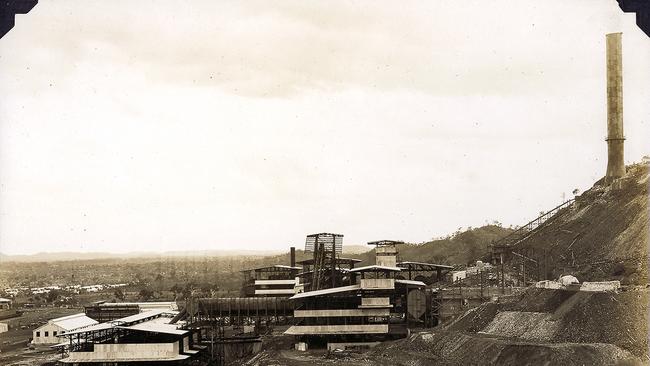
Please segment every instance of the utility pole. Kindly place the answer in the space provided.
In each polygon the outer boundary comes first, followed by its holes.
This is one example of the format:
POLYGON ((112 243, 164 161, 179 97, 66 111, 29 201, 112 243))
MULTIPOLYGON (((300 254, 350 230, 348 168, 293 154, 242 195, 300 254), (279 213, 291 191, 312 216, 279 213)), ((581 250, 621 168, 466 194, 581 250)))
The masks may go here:
POLYGON ((544 254, 544 280, 547 280, 548 278, 548 257, 547 250, 545 247, 544 254))
POLYGON ((501 280, 502 294, 505 294, 505 283, 504 266, 504 262, 503 253, 500 254, 501 273, 501 280))
POLYGON ((483 300, 483 271, 480 267, 479 270, 479 272, 481 276, 481 300, 483 300))
POLYGON ((332 288, 336 287, 336 241, 335 237, 332 237, 332 248, 331 255, 332 259, 331 264, 331 278, 332 288))
POLYGON ((214 359, 214 325, 212 325, 211 330, 211 361, 215 360, 214 359))

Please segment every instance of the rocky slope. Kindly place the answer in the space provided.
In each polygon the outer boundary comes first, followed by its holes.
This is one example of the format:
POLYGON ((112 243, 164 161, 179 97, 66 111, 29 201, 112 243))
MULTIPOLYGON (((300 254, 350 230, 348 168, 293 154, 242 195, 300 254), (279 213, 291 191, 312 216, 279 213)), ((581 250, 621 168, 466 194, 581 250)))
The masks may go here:
POLYGON ((636 164, 627 167, 627 174, 616 183, 611 185, 606 185, 603 180, 596 183, 592 188, 576 198, 576 202, 571 208, 562 210, 546 224, 533 231, 529 237, 515 246, 513 250, 528 253, 540 260, 542 266, 546 265, 548 271, 547 278, 555 278, 564 273, 574 273, 581 280, 592 281, 618 279, 624 284, 648 284, 648 233, 649 221, 648 200, 649 168, 647 164, 636 164))
POLYGON ((432 363, 446 365, 471 365, 488 364, 511 365, 546 365, 550 364, 573 365, 642 364, 648 361, 648 316, 647 311, 648 291, 644 289, 633 289, 616 294, 530 288, 516 295, 502 297, 497 301, 489 302, 467 312, 448 326, 414 334, 410 338, 390 343, 365 355, 369 359, 397 365, 424 365, 432 363))

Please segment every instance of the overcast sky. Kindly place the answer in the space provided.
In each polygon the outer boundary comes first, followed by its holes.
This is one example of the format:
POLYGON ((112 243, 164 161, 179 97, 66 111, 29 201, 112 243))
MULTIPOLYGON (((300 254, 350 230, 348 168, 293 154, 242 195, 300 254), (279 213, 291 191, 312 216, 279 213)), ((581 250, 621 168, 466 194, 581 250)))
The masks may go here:
POLYGON ((606 162, 605 33, 623 31, 626 164, 650 153, 650 40, 635 26, 634 14, 623 14, 614 0, 496 1, 302 1, 58 1, 41 1, 30 13, 16 17, 16 25, 0 43, 0 253, 19 254, 47 251, 153 251, 207 249, 285 249, 292 244, 302 248, 306 234, 325 231, 345 234, 344 243, 359 244, 383 238, 420 242, 455 231, 458 227, 479 226, 496 219, 507 226, 521 224, 570 197, 574 188, 585 190, 605 174, 606 162))

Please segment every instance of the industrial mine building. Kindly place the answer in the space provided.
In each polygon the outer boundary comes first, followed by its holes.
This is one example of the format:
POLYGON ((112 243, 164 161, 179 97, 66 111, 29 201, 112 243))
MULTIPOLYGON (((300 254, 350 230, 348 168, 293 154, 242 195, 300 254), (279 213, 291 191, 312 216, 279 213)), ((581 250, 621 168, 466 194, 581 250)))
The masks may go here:
POLYGON ((185 364, 200 357, 205 346, 200 345, 197 333, 191 329, 183 329, 183 324, 169 324, 178 311, 159 310, 151 310, 106 322, 93 325, 59 335, 62 341, 53 347, 60 349, 66 357, 58 361, 64 365, 86 365, 109 364, 131 365, 158 364, 185 364))
POLYGON ((442 278, 442 271, 449 271, 453 267, 431 264, 410 262, 400 263, 397 259, 399 241, 385 240, 368 243, 375 246, 376 264, 354 268, 355 260, 336 257, 342 251, 336 246, 342 246, 342 234, 321 233, 308 236, 306 250, 313 253, 314 259, 302 262, 309 266, 308 271, 302 272, 300 289, 307 289, 289 298, 294 301, 293 324, 284 334, 296 336, 296 348, 304 350, 308 347, 326 345, 330 349, 370 347, 384 340, 405 337, 410 326, 431 326, 432 293, 425 292, 426 282, 411 279, 415 273, 438 280, 442 278))
POLYGON ((290 264, 268 266, 244 271, 243 298, 202 298, 189 300, 185 307, 170 323, 185 322, 184 328, 197 329, 202 339, 213 339, 216 326, 217 342, 222 349, 219 353, 228 354, 228 347, 240 353, 245 347, 252 351, 260 346, 258 334, 268 327, 280 325, 290 325, 284 334, 296 336, 296 348, 327 346, 331 348, 362 347, 372 346, 383 340, 405 337, 411 328, 437 325, 435 291, 426 290, 427 285, 441 281, 453 267, 426 263, 398 261, 398 246, 403 242, 387 240, 368 243, 375 246, 376 264, 360 267, 354 267, 362 260, 342 257, 342 234, 320 233, 306 236, 305 252, 313 254, 311 258, 295 263, 295 249, 291 248, 290 264))
POLYGON ((260 296, 282 296, 286 297, 294 295, 294 289, 297 283, 296 277, 301 268, 294 265, 289 266, 285 265, 275 265, 264 267, 241 271, 244 275, 244 282, 242 288, 243 296, 247 297, 260 296))

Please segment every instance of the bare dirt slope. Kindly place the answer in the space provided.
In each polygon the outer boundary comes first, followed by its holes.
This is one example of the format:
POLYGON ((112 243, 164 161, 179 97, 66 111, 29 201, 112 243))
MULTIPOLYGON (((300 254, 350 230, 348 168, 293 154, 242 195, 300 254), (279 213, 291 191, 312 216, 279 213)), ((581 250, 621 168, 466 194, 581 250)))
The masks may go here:
POLYGON ((490 302, 468 312, 448 326, 447 330, 461 331, 475 333, 479 332, 508 338, 557 343, 562 342, 585 343, 604 343, 616 345, 641 357, 648 354, 648 289, 633 289, 616 294, 530 288, 523 292, 515 295, 502 297, 496 302, 490 302))
POLYGON ((410 366, 439 365, 580 365, 633 365, 642 364, 640 360, 636 358, 628 352, 610 344, 544 343, 526 342, 477 334, 468 334, 460 332, 419 332, 404 340, 388 344, 384 347, 374 350, 365 357, 373 360, 372 364, 410 366))
POLYGON ((403 365, 424 365, 433 363, 445 365, 474 365, 485 364, 518 365, 525 361, 526 365, 545 365, 549 364, 574 365, 643 364, 648 362, 647 315, 648 291, 639 289, 626 291, 618 294, 581 292, 529 288, 520 294, 502 297, 498 301, 486 303, 466 313, 444 329, 437 328, 430 331, 417 333, 406 339, 390 343, 367 354, 367 358, 388 364, 403 365))
POLYGON ((529 237, 515 246, 515 251, 532 253, 543 262, 543 254, 547 253, 548 278, 554 278, 564 273, 575 273, 581 281, 618 279, 624 284, 648 284, 648 234, 649 226, 648 203, 649 166, 645 164, 636 164, 627 167, 627 173, 618 184, 606 185, 602 179, 589 190, 578 196, 573 207, 561 211, 546 224, 531 233, 529 237))

